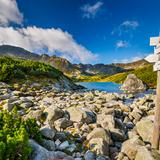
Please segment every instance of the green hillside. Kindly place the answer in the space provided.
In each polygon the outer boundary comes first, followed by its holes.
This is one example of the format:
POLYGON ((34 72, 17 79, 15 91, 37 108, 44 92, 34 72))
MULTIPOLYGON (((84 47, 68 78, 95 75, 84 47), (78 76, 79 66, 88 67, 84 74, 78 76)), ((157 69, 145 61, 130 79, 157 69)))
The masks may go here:
POLYGON ((103 79, 103 78, 99 81, 104 82, 110 82, 123 83, 128 74, 133 73, 145 83, 149 85, 151 87, 155 87, 156 85, 157 76, 156 72, 153 72, 153 65, 150 64, 146 66, 145 67, 136 69, 132 71, 121 73, 116 74, 103 79))
POLYGON ((61 72, 53 67, 49 65, 39 62, 31 60, 15 59, 8 57, 0 57, 0 81, 2 81, 6 82, 11 81, 16 79, 20 80, 21 79, 26 79, 30 77, 35 78, 38 76, 38 78, 43 77, 51 78, 52 79, 57 79, 61 74, 62 76, 62 72, 61 72))

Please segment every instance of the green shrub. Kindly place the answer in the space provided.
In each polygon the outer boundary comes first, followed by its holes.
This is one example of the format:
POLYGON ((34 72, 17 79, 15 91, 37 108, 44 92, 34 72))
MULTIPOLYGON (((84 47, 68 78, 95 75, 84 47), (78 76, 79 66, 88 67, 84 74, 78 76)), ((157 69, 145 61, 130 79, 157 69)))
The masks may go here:
POLYGON ((63 73, 51 66, 37 61, 27 60, 20 59, 16 59, 8 57, 0 57, 0 81, 9 81, 15 78, 21 79, 19 78, 25 78, 27 75, 36 77, 38 76, 42 76, 52 78, 57 78, 63 73))
POLYGON ((29 145, 28 140, 29 138, 40 139, 39 127, 34 119, 29 119, 25 121, 23 121, 16 111, 16 109, 13 110, 13 111, 9 113, 8 111, 0 111, 0 160, 7 160, 5 159, 12 160, 28 160, 29 156, 31 153, 31 148, 29 145))

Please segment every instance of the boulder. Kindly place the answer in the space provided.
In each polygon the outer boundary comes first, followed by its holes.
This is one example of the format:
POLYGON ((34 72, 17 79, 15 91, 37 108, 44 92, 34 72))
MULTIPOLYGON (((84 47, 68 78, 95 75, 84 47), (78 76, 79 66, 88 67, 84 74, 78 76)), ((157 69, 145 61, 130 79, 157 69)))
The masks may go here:
POLYGON ((143 141, 147 142, 151 142, 151 138, 153 130, 153 121, 148 118, 144 118, 146 119, 142 119, 141 121, 137 122, 136 127, 136 129, 138 133, 141 137, 143 140, 143 141))
POLYGON ((67 109, 67 113, 68 112, 70 116, 70 120, 74 122, 79 122, 88 123, 86 124, 94 123, 96 120, 96 115, 90 110, 86 108, 74 107, 70 107, 67 109))
POLYGON ((87 160, 96 160, 96 156, 95 153, 91 152, 93 151, 88 150, 84 155, 84 159, 87 160))
POLYGON ((94 138, 100 138, 105 141, 109 144, 113 143, 112 142, 109 132, 103 128, 94 128, 87 136, 87 140, 90 140, 94 138))
POLYGON ((138 136, 136 136, 126 141, 122 144, 122 147, 121 152, 128 156, 130 160, 134 160, 139 148, 144 145, 144 142, 140 140, 138 136))
POLYGON ((66 158, 67 160, 67 158, 71 160, 74 160, 74 158, 72 158, 64 153, 65 152, 58 151, 54 152, 56 151, 49 151, 43 147, 38 144, 38 143, 31 139, 30 138, 29 143, 32 148, 32 152, 31 157, 32 160, 56 160, 60 159, 58 160, 64 160, 66 158))
POLYGON ((50 126, 48 125, 46 125, 40 129, 41 134, 46 138, 49 139, 53 139, 56 133, 54 129, 50 128, 50 126))
POLYGON ((55 128, 60 131, 61 129, 65 129, 73 124, 72 121, 71 121, 66 118, 61 118, 57 120, 54 122, 54 124, 55 128))
POLYGON ((94 138, 89 141, 89 146, 90 150, 94 152, 98 155, 104 155, 108 156, 109 154, 109 145, 106 141, 101 138, 94 138))
POLYGON ((137 76, 133 74, 129 74, 121 87, 121 91, 122 90, 129 93, 134 93, 143 92, 147 90, 147 88, 146 84, 143 83, 141 79, 140 81, 139 77, 138 79, 137 76))
POLYGON ((47 150, 51 151, 55 151, 55 145, 54 141, 43 139, 42 144, 42 146, 46 148, 47 150))
POLYGON ((159 160, 160 159, 160 155, 157 151, 155 155, 155 151, 153 154, 151 150, 150 152, 145 146, 143 146, 139 148, 136 155, 135 160, 159 160))
POLYGON ((54 127, 54 122, 58 119, 63 117, 64 113, 62 109, 56 108, 52 106, 49 107, 44 110, 44 112, 46 115, 46 119, 45 124, 48 124, 52 127, 54 127))

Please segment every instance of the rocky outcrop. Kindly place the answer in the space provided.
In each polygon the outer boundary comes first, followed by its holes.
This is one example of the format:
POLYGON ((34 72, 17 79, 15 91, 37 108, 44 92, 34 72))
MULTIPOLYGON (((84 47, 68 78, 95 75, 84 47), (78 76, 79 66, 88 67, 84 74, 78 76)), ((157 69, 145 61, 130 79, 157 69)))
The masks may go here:
POLYGON ((121 91, 122 90, 128 93, 134 93, 143 92, 147 90, 147 88, 146 84, 143 83, 140 79, 136 77, 137 76, 133 74, 129 74, 121 87, 121 91))

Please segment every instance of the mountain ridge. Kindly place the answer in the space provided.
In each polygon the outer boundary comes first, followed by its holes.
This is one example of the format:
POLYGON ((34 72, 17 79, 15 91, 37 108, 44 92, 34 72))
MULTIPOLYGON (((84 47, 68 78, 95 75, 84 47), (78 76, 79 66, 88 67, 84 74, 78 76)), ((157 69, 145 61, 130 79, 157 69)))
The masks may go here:
POLYGON ((49 64, 57 69, 61 71, 66 75, 70 77, 87 76, 105 75, 108 76, 134 69, 138 67, 144 66, 148 64, 149 63, 145 60, 142 60, 134 62, 123 64, 125 63, 100 64, 93 64, 95 65, 89 64, 83 64, 81 63, 77 64, 73 64, 66 59, 65 58, 54 56, 56 55, 51 56, 44 54, 40 55, 26 50, 23 48, 15 46, 7 45, 0 45, 0 55, 3 56, 9 56, 18 58, 34 60, 43 62, 49 64))

